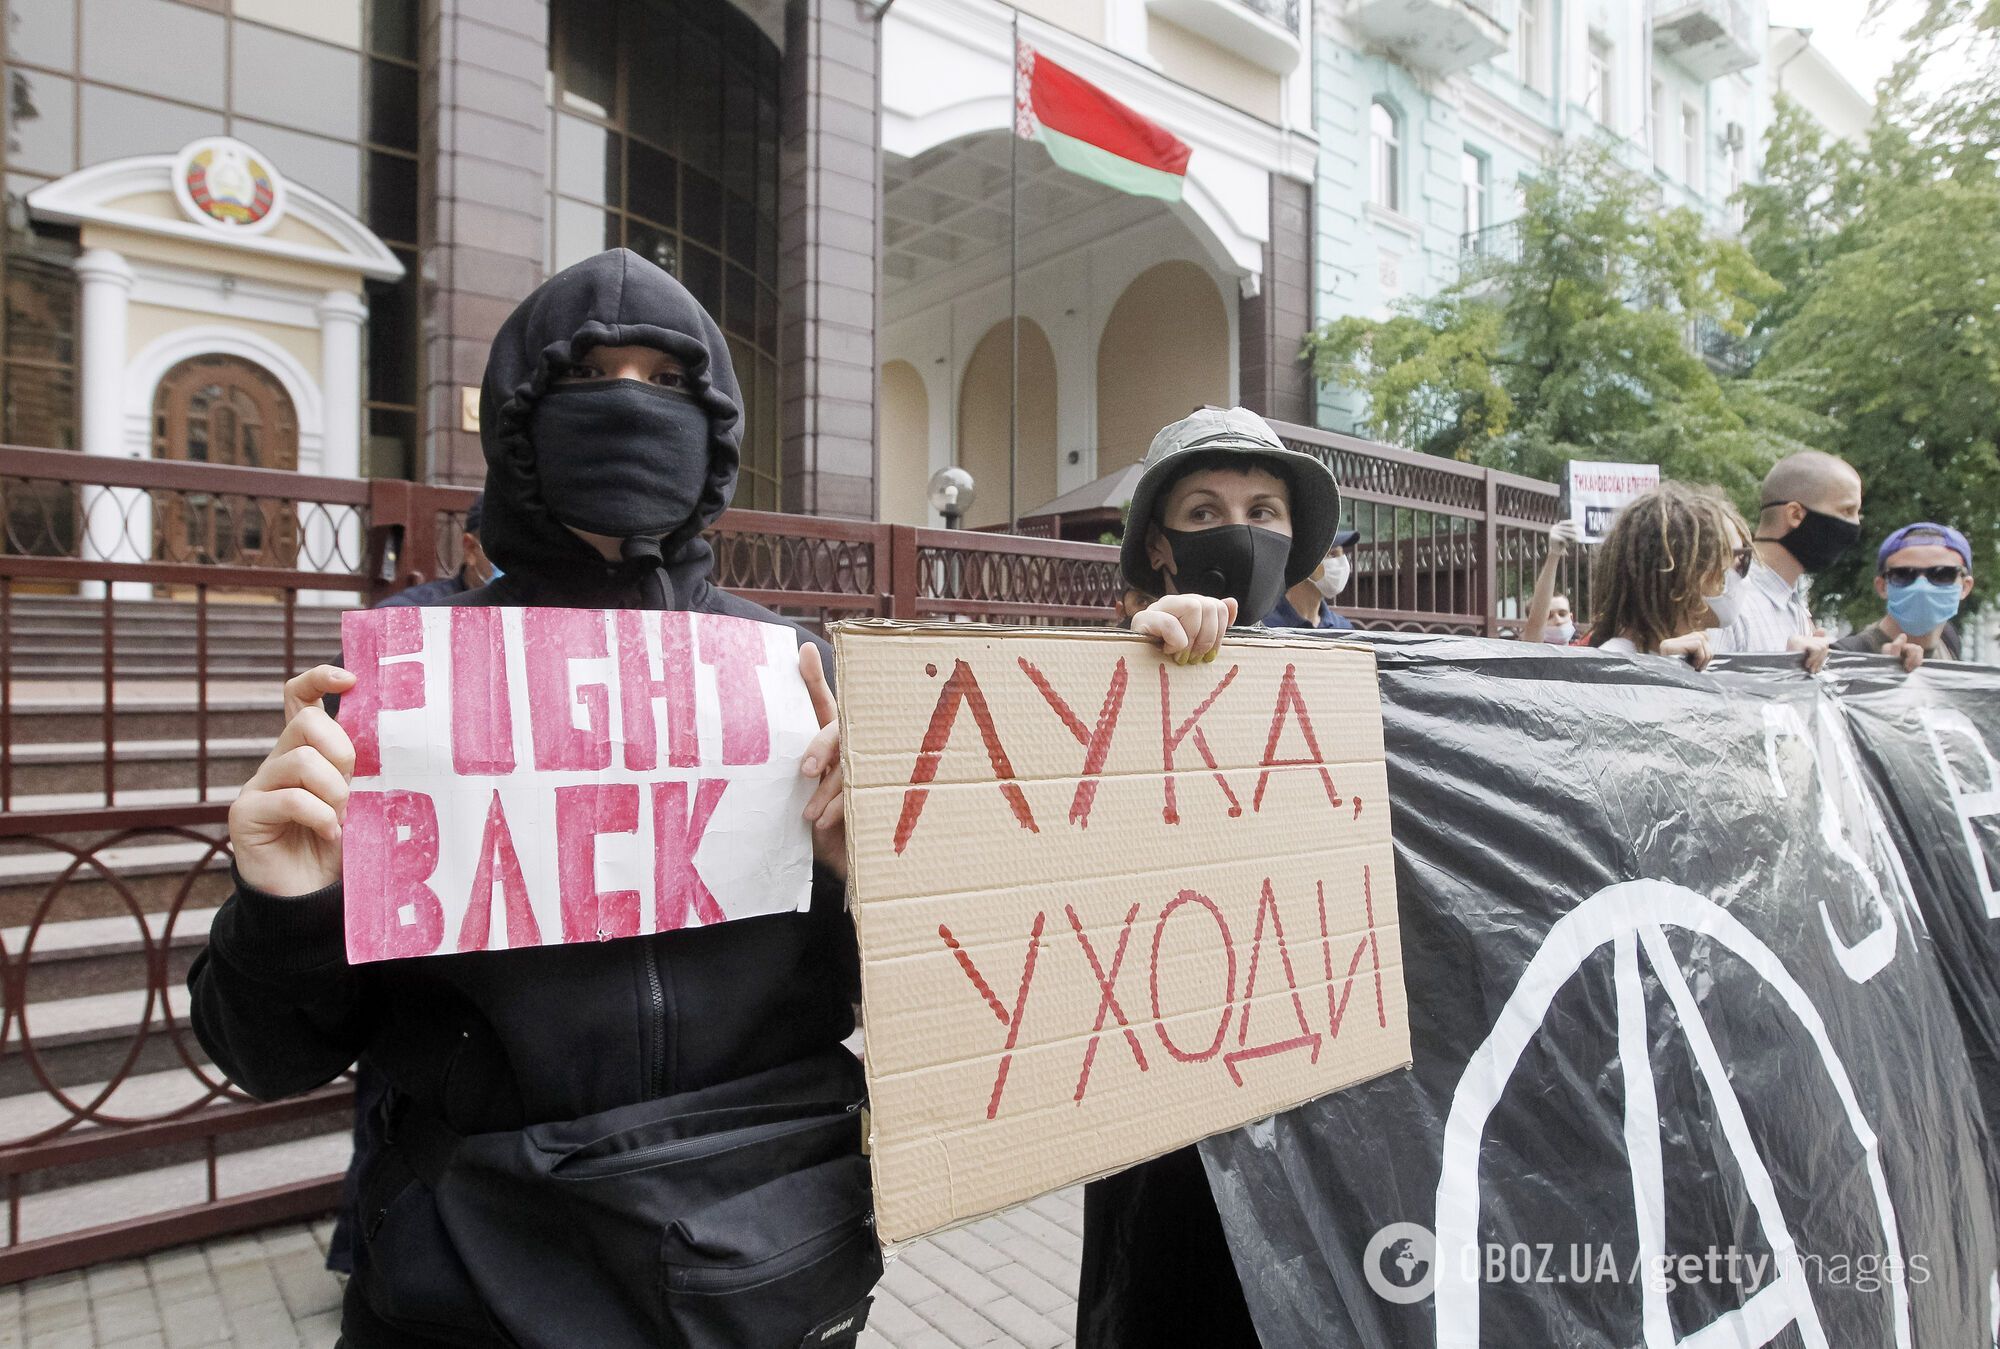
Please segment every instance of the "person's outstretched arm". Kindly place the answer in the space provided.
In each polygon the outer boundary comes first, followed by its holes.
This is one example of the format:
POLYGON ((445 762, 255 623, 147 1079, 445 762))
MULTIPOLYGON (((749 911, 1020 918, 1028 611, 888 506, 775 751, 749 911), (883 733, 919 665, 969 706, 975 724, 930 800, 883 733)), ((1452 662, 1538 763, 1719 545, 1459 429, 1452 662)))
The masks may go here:
POLYGON ((1569 547, 1580 540, 1580 532, 1573 521, 1566 520, 1556 523, 1550 530, 1548 551, 1538 573, 1528 613, 1519 636, 1524 641, 1541 641, 1546 627, 1560 567, 1569 547))
POLYGON ((335 666, 321 666, 293 678, 285 687, 286 724, 275 746, 230 809, 229 828, 237 886, 215 917, 208 946, 189 972, 193 1028, 215 1063, 243 1090, 261 1099, 274 1099, 323 1086, 351 1064, 367 1041, 368 1023, 358 991, 361 977, 346 961, 341 885, 341 834, 355 758, 349 737, 320 706, 323 697, 351 688, 354 677, 335 666))

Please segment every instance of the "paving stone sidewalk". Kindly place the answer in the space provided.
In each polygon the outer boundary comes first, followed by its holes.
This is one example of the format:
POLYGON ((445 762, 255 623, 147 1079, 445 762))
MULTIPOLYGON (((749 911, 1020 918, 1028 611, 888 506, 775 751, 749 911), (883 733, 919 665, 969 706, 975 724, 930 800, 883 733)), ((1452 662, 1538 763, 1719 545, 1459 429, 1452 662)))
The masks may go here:
MULTIPOLYGON (((331 1223, 283 1226, 0 1289, 0 1349, 185 1349, 227 1344, 252 1349, 330 1349, 337 1339, 341 1285, 323 1266, 331 1223)), ((1070 1190, 903 1248, 879 1287, 862 1349, 976 1349, 984 1345, 1048 1349, 1072 1345, 1082 1225, 1081 1190, 1070 1190)))

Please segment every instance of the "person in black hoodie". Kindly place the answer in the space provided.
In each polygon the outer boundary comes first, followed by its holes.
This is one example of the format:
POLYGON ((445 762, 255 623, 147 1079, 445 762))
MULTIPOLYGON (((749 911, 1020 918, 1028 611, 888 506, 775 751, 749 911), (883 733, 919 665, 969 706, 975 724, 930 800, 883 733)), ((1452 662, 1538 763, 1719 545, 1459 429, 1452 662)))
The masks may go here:
MULTIPOLYGON (((287 684, 285 731, 230 813, 237 882, 189 976, 194 1029, 213 1060, 250 1094, 267 1100, 314 1089, 362 1058, 389 1083, 378 1155, 360 1157, 358 1249, 343 1308, 343 1343, 357 1349, 415 1346, 838 1344, 852 1342, 880 1267, 860 1146, 862 1073, 840 1042, 852 1032, 858 960, 844 910, 844 841, 834 729, 819 640, 799 629, 801 663, 824 727, 801 766, 822 781, 810 804, 816 859, 810 910, 615 941, 348 966, 344 950, 339 838, 353 747, 319 704, 353 685, 345 671, 322 665, 287 684)), ((675 279, 631 252, 615 249, 558 273, 525 300, 495 337, 482 389, 486 550, 505 575, 447 604, 694 610, 783 624, 785 619, 712 586, 705 530, 727 507, 737 475, 742 399, 718 325, 675 279)))

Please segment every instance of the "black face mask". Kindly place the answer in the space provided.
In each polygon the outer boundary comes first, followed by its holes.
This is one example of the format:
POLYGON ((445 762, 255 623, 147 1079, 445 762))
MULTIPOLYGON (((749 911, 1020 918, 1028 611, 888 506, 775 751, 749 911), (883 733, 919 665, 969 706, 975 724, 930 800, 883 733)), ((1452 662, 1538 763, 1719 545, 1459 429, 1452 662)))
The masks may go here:
MULTIPOLYGON (((1774 541, 1780 543, 1808 573, 1818 573, 1828 568, 1860 539, 1861 525, 1805 507, 1805 518, 1796 528, 1774 541)), ((1772 502, 1763 504, 1763 509, 1788 503, 1772 502)))
POLYGON ((1285 572, 1293 544, 1287 535, 1248 525, 1231 525, 1193 531, 1162 529, 1175 563, 1174 583, 1178 592, 1237 599, 1239 624, 1249 625, 1260 621, 1273 609, 1285 591, 1285 572))
POLYGON ((708 476, 710 423, 703 409, 683 393, 632 380, 621 379, 551 386, 534 409, 528 426, 543 501, 560 524, 617 538, 671 535, 693 517, 708 476))

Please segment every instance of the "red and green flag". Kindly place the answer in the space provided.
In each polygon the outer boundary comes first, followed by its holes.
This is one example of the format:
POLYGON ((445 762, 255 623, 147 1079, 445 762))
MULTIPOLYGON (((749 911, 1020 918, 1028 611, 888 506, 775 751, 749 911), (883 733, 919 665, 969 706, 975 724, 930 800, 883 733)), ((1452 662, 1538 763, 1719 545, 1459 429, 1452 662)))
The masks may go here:
POLYGON ((1058 166, 1126 193, 1172 201, 1181 200, 1191 148, 1171 132, 1025 44, 1017 45, 1016 133, 1044 145, 1058 166))

